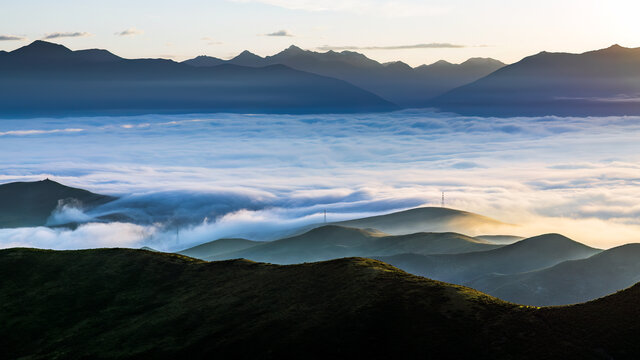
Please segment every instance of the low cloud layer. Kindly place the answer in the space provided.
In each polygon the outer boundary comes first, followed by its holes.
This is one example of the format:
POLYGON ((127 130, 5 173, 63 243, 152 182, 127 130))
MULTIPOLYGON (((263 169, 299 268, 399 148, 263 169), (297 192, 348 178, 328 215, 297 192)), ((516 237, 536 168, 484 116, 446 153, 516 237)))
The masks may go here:
POLYGON ((349 50, 394 50, 417 49, 432 49, 455 48, 464 48, 468 46, 463 45, 447 43, 425 43, 423 44, 395 45, 385 46, 333 46, 325 45, 317 48, 318 50, 327 51, 332 50, 336 51, 349 50))
POLYGON ((84 32, 56 32, 54 33, 45 34, 44 39, 50 40, 49 39, 67 38, 82 37, 86 37, 91 35, 90 33, 84 32))
POLYGON ((38 180, 48 177, 68 185, 85 188, 95 192, 120 196, 120 200, 85 213, 63 208, 50 220, 93 219, 120 214, 119 222, 70 231, 25 229, 0 231, 0 247, 25 246, 91 247, 97 243, 107 246, 150 246, 169 251, 221 237, 238 236, 265 240, 294 227, 321 221, 325 208, 331 221, 383 213, 423 205, 439 205, 441 192, 445 190, 447 206, 478 213, 519 225, 516 235, 535 235, 545 232, 559 232, 583 242, 603 248, 640 240, 640 142, 640 117, 585 118, 479 118, 421 111, 404 111, 385 114, 329 115, 233 115, 227 114, 170 116, 102 117, 61 119, 3 120, 0 124, 0 153, 0 182, 38 180), (83 245, 79 235, 91 230, 94 237, 83 245), (123 231, 123 236, 116 240, 112 233, 123 231))

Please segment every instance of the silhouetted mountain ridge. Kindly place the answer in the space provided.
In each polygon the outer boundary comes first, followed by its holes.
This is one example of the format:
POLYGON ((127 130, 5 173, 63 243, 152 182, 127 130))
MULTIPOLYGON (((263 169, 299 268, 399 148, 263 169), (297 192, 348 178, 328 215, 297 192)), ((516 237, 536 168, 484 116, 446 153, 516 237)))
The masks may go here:
POLYGON ((0 56, 0 91, 6 95, 0 98, 1 116, 68 115, 209 112, 319 113, 388 111, 398 109, 394 104, 344 81, 292 69, 279 64, 262 68, 245 67, 228 64, 212 67, 196 67, 161 59, 123 59, 103 50, 88 50, 72 51, 62 46, 42 41, 37 41, 29 45, 0 56))
POLYGON ((453 90, 435 99, 433 104, 444 110, 473 115, 535 116, 550 115, 592 116, 603 115, 629 115, 640 114, 640 48, 626 48, 615 45, 608 48, 577 54, 543 52, 525 58, 517 63, 506 66, 481 79, 453 90))

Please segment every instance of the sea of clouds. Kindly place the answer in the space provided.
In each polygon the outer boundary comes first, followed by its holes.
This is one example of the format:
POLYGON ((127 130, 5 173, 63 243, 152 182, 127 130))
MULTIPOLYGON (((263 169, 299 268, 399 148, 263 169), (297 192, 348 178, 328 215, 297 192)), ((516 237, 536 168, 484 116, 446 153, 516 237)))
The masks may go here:
POLYGON ((0 120, 0 182, 40 180, 47 177, 64 184, 120 197, 117 201, 85 213, 72 206, 62 207, 50 218, 51 225, 75 219, 84 221, 115 213, 127 215, 122 219, 107 224, 91 222, 76 229, 44 228, 0 229, 0 247, 27 246, 61 249, 120 246, 132 247, 149 246, 163 250, 175 250, 221 237, 242 236, 260 240, 270 239, 292 228, 322 221, 325 209, 330 222, 425 205, 439 205, 442 190, 446 193, 447 206, 487 215, 520 226, 519 235, 525 236, 557 231, 580 241, 603 248, 640 240, 640 117, 578 118, 477 118, 422 111, 404 111, 382 114, 338 115, 241 115, 229 114, 117 117, 56 118, 0 120))

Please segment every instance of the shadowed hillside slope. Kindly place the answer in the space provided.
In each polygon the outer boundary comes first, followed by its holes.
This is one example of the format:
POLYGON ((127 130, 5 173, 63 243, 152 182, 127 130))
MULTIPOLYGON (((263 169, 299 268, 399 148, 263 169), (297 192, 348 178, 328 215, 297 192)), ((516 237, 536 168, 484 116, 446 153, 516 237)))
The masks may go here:
POLYGON ((427 255, 405 254, 387 257, 377 257, 381 260, 391 264, 411 273, 439 280, 461 284, 467 284, 478 277, 493 273, 512 274, 541 269, 569 260, 586 258, 602 251, 589 247, 558 234, 546 234, 522 240, 516 243, 488 251, 450 255, 427 255))
POLYGON ((380 256, 407 253, 428 254, 457 253, 488 250, 498 248, 498 246, 457 233, 418 233, 406 235, 391 236, 371 229, 367 230, 334 225, 326 225, 309 231, 303 234, 279 240, 268 242, 242 250, 204 258, 208 260, 217 260, 239 258, 244 258, 257 261, 281 264, 288 264, 328 260, 337 258, 359 256, 380 256))
POLYGON ((636 336, 640 328, 638 317, 638 291, 634 288, 606 299, 576 307, 537 310, 506 303, 473 290, 410 275, 381 262, 358 258, 343 259, 320 263, 289 266, 266 265, 242 260, 208 263, 181 256, 138 250, 113 249, 58 252, 26 249, 0 250, 0 272, 4 277, 0 285, 0 340, 4 357, 32 359, 77 358, 233 358, 301 358, 308 357, 435 358, 456 359, 469 357, 488 359, 601 358, 602 354, 631 357, 639 354, 636 336), (602 328, 611 332, 597 339, 602 328))
POLYGON ((563 262, 552 267, 526 273, 506 275, 493 274, 481 277, 466 284, 475 288, 506 300, 525 304, 546 305, 557 305, 577 303, 600 297, 628 287, 640 281, 640 244, 628 244, 607 250, 585 259, 563 262))
POLYGON ((61 201, 69 201, 84 209, 89 209, 116 199, 113 197, 96 194, 80 189, 68 187, 48 179, 43 181, 31 182, 14 182, 0 185, 0 228, 44 226, 52 213, 58 206, 61 201))

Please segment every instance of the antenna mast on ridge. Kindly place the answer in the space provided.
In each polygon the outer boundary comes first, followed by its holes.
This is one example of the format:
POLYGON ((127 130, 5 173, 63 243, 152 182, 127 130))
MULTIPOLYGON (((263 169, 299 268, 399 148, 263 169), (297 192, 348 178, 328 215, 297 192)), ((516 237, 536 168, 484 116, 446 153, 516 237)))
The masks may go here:
POLYGON ((445 205, 445 192, 442 192, 441 208, 442 206, 444 209, 445 205))
POLYGON ((327 223, 327 219, 326 208, 324 211, 324 222, 325 224, 327 223))

